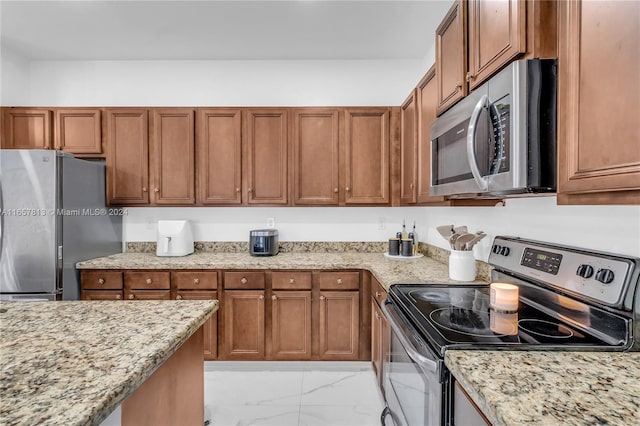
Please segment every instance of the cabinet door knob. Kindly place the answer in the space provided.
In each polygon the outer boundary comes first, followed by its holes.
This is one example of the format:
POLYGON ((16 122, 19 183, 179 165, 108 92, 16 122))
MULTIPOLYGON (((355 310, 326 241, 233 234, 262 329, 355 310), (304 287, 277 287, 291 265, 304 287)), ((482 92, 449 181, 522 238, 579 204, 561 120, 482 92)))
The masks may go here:
MULTIPOLYGON (((469 71, 466 75, 466 81, 469 82, 470 82, 470 81, 475 79, 475 76, 470 72, 469 71)), ((458 86, 461 87, 461 85, 458 86)))
POLYGON ((194 284, 197 284, 195 285, 199 284, 200 281, 199 278, 194 278, 194 284))
POLYGON ((375 293, 375 297, 377 298, 381 296, 381 293, 377 291, 375 293))
POLYGON ((159 188, 155 187, 157 188, 154 188, 154 192, 157 193, 159 192, 159 188))
POLYGON ((339 191, 339 189, 338 188, 334 188, 333 192, 336 193, 340 192, 339 191))
POLYGON ((375 312, 375 317, 376 319, 380 319, 380 314, 377 312, 375 312))
POLYGON ((343 281, 342 278, 338 278, 337 280, 337 284, 342 284, 343 281))
POLYGON ((462 90, 462 85, 460 84, 459 83, 456 87, 456 91, 458 91, 462 90))
POLYGON ((277 300, 277 296, 276 295, 272 295, 271 299, 272 297, 272 300, 276 301, 274 300, 277 300))
POLYGON ((182 298, 182 296, 181 295, 177 295, 176 298, 176 300, 181 300, 182 298))
POLYGON ((102 284, 101 285, 105 283, 105 280, 102 278, 100 278, 97 280, 98 284, 102 284))
POLYGON ((248 188, 248 192, 251 193, 253 191, 252 188, 248 188))
POLYGON ((325 300, 325 296, 320 296, 320 301, 324 301, 325 300))
POLYGON ((350 192, 350 187, 346 187, 345 190, 346 192, 350 192))
POLYGON ((117 294, 116 296, 116 300, 121 300, 121 298, 122 298, 120 294, 117 294))
POLYGON ((142 191, 146 193, 147 192, 147 188, 145 186, 144 188, 143 186, 142 191))
POLYGON ((236 187, 235 190, 238 194, 240 192, 240 188, 238 187, 236 187))
POLYGON ((414 184, 412 183, 410 183, 410 189, 413 189, 414 188, 414 184))
POLYGON ((136 297, 132 294, 130 294, 128 298, 131 300, 132 300, 136 297))
POLYGON ((259 295, 258 299, 261 300, 265 299, 264 298, 264 295, 260 294, 262 295, 259 295))
POLYGON ((242 278, 241 278, 240 282, 243 284, 247 284, 248 280, 244 277, 242 278))
POLYGON ((152 285, 152 280, 151 278, 147 278, 146 280, 146 284, 150 285, 151 283, 152 285))

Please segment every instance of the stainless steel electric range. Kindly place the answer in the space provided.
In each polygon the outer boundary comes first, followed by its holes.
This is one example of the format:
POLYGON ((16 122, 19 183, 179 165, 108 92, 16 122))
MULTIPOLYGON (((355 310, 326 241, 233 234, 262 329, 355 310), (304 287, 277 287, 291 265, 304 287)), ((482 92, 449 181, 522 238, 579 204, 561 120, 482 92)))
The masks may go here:
POLYGON ((390 351, 383 367, 384 391, 388 406, 382 416, 383 425, 390 416, 395 425, 449 425, 451 421, 451 377, 444 364, 444 353, 450 349, 497 350, 569 350, 592 351, 640 351, 640 294, 639 288, 640 259, 631 257, 510 237, 495 237, 488 263, 493 266, 492 281, 512 284, 518 287, 517 310, 495 310, 490 307, 490 289, 488 285, 462 284, 436 284, 430 285, 400 284, 392 285, 388 297, 383 306, 390 328, 390 351))

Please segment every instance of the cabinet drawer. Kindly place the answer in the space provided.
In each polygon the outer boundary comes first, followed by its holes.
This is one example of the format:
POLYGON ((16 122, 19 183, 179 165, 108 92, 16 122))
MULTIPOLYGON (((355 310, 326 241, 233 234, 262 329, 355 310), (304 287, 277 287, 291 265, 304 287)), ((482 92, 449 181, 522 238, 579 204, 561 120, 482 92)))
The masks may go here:
POLYGON ((101 290, 107 289, 110 290, 117 290, 123 288, 122 272, 108 271, 91 271, 85 270, 81 272, 81 277, 82 289, 101 290))
POLYGON ((132 272, 128 271, 124 273, 124 283, 126 289, 170 289, 170 272, 153 272, 149 271, 139 272, 132 272))
POLYGON ((171 300, 171 295, 169 290, 125 290, 124 295, 126 300, 171 300))
POLYGON ((272 272, 272 290, 285 290, 289 289, 302 290, 310 290, 312 286, 311 281, 311 272, 272 272))
POLYGON ((224 272, 224 285, 226 289, 265 289, 265 278, 263 272, 224 272))
POLYGON ((371 281, 372 285, 372 293, 371 291, 372 296, 376 301, 380 306, 384 300, 385 300, 387 296, 387 292, 386 291, 378 281, 373 276, 371 281))
POLYGON ((359 290, 360 273, 358 272, 321 272, 319 275, 320 290, 359 290))
POLYGON ((90 290, 88 291, 82 291, 81 300, 123 300, 123 291, 111 290, 90 290))
POLYGON ((217 289, 217 272, 171 272, 171 280, 174 284, 174 287, 180 290, 206 290, 217 289))

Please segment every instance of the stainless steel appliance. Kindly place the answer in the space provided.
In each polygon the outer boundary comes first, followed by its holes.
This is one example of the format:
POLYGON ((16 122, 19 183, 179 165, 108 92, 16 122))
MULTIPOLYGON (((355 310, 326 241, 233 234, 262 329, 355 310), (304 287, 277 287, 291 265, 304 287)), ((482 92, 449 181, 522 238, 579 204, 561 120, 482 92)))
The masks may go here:
POLYGON ((122 210, 105 208, 105 161, 92 161, 77 159, 71 155, 51 150, 0 150, 0 298, 7 300, 71 300, 79 298, 79 277, 75 267, 76 262, 122 251, 122 210))
POLYGON ((250 255, 255 256, 272 256, 277 254, 279 250, 279 234, 277 229, 259 229, 259 230, 250 230, 250 240, 249 244, 250 248, 250 255))
POLYGON ((390 326, 390 351, 383 369, 385 395, 390 416, 396 425, 448 425, 452 423, 452 379, 443 362, 445 351, 452 349, 470 349, 618 351, 640 351, 640 259, 636 258, 510 237, 496 237, 488 262, 493 266, 492 281, 512 284, 518 287, 519 295, 517 312, 498 312, 490 309, 489 285, 434 284, 429 286, 410 284, 393 284, 383 308, 390 326))
POLYGON ((532 59, 516 61, 512 63, 443 114, 433 123, 430 130, 431 148, 431 195, 466 196, 471 194, 484 196, 547 192, 556 192, 556 59, 532 59))

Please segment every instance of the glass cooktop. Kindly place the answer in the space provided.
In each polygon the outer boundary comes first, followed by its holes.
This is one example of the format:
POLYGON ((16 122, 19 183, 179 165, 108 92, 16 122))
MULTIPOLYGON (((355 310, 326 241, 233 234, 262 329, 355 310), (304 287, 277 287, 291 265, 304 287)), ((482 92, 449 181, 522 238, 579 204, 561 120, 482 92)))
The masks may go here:
MULTIPOLYGON (((528 305, 520 301, 517 313, 500 313, 489 308, 489 287, 485 285, 432 285, 428 286, 396 284, 391 287, 390 296, 395 303, 399 304, 402 311, 410 316, 411 320, 425 338, 442 354, 447 347, 489 347, 499 345, 508 346, 514 349, 518 346, 527 345, 544 346, 573 345, 584 346, 603 345, 603 342, 528 305)), ((586 311, 585 319, 590 315, 586 311)))

